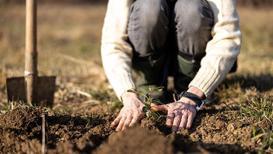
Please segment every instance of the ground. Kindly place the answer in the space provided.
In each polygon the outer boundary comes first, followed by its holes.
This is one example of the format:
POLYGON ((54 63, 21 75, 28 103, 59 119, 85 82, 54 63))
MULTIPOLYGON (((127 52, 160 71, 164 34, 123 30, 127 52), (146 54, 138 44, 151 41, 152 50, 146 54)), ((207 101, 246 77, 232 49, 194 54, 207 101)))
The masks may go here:
POLYGON ((147 117, 143 119, 140 125, 120 134, 110 128, 110 124, 117 114, 121 106, 110 87, 104 75, 99 54, 101 29, 106 8, 106 5, 93 5, 89 4, 83 5, 56 5, 44 4, 39 6, 38 16, 39 20, 38 25, 39 31, 38 35, 39 65, 40 75, 57 75, 57 90, 55 96, 55 102, 53 108, 46 108, 28 107, 22 104, 7 102, 5 81, 7 77, 19 76, 23 74, 24 64, 24 5, 9 4, 0 6, 0 54, 1 58, 0 91, 0 153, 40 153, 42 148, 41 115, 46 113, 47 133, 47 153, 188 153, 192 152, 209 153, 252 153, 263 152, 272 153, 273 143, 272 123, 273 117, 272 111, 273 107, 273 23, 268 21, 273 18, 273 9, 257 9, 240 7, 239 12, 241 19, 241 26, 243 34, 243 44, 239 61, 239 68, 236 74, 229 75, 225 81, 218 89, 215 94, 219 100, 215 103, 210 104, 198 113, 192 129, 188 130, 183 130, 174 135, 164 124, 164 120, 147 117))

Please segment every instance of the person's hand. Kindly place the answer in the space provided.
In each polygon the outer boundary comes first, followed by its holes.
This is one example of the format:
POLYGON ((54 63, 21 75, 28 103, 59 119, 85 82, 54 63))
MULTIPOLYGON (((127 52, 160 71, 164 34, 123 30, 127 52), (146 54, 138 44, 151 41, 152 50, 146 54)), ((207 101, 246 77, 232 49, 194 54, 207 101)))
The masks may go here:
POLYGON ((152 104, 152 110, 156 111, 160 111, 167 112, 167 115, 166 124, 168 127, 172 127, 172 130, 175 132, 182 129, 187 128, 187 129, 191 128, 192 124, 197 112, 195 103, 191 100, 187 98, 183 97, 180 100, 172 103, 162 105, 158 105, 152 104))
POLYGON ((137 123, 140 119, 144 117, 143 109, 144 105, 139 99, 135 93, 127 92, 122 97, 123 103, 123 107, 120 112, 116 119, 112 122, 111 127, 116 127, 116 131, 122 131, 129 127, 130 127, 137 123))

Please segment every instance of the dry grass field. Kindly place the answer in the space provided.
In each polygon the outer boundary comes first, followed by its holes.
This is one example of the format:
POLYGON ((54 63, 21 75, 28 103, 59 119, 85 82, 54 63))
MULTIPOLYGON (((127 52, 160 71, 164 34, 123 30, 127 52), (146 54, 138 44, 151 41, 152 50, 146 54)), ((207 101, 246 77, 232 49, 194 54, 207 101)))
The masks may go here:
POLYGON ((100 37, 104 14, 106 9, 106 5, 56 5, 44 4, 39 6, 38 17, 38 46, 40 75, 57 75, 57 89, 53 108, 43 108, 27 107, 23 105, 12 105, 7 102, 6 93, 6 78, 23 75, 24 63, 24 54, 25 10, 23 5, 3 4, 0 8, 0 95, 0 153, 40 153, 41 147, 41 123, 40 112, 48 112, 48 128, 47 133, 48 137, 47 148, 48 153, 156 153, 167 153, 171 151, 175 153, 191 152, 210 153, 242 153, 273 152, 273 32, 272 26, 273 10, 269 9, 239 8, 243 38, 243 44, 238 64, 239 68, 237 73, 228 76, 227 80, 218 88, 216 95, 219 99, 217 103, 208 105, 198 114, 194 126, 191 130, 185 130, 173 135, 170 130, 164 126, 162 121, 157 121, 150 117, 145 118, 139 126, 124 133, 115 133, 109 126, 121 105, 115 97, 105 78, 101 64, 100 55, 100 37), (150 150, 154 146, 154 152, 150 150))

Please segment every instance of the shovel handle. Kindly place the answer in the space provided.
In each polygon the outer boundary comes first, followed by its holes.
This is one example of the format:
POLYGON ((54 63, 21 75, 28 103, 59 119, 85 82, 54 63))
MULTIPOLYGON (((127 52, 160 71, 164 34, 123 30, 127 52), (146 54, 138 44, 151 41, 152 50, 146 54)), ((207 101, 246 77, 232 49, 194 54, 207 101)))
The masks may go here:
POLYGON ((38 75, 37 64, 37 0, 26 0, 26 36, 25 61, 25 75, 26 85, 27 101, 31 106, 35 100, 34 95, 35 97, 35 89, 36 79, 38 75))
POLYGON ((25 67, 26 75, 30 75, 37 76, 37 34, 37 1, 35 0, 26 0, 26 40, 25 59, 25 67))

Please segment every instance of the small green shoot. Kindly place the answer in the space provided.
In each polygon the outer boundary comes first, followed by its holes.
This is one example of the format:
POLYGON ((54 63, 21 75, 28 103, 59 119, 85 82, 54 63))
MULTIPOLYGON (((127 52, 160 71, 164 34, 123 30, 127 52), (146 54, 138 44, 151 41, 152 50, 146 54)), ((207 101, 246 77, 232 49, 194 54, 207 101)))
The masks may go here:
POLYGON ((163 92, 163 88, 161 87, 154 87, 150 86, 146 88, 143 88, 139 93, 139 95, 143 102, 145 106, 144 105, 143 111, 148 119, 150 119, 154 121, 159 122, 163 120, 161 119, 165 117, 165 116, 158 112, 152 111, 151 106, 152 102, 154 104, 164 104, 158 99, 154 99, 153 95, 157 94, 161 94, 163 92))
POLYGON ((240 108, 242 116, 245 116, 252 117, 258 120, 258 121, 265 120, 269 121, 272 125, 273 115, 273 104, 272 102, 273 98, 271 97, 254 97, 256 98, 248 99, 246 103, 241 104, 240 108))
POLYGON ((254 118, 257 123, 258 123, 262 121, 266 121, 270 124, 269 128, 262 128, 255 125, 254 126, 252 133, 252 140, 259 145, 258 150, 259 153, 272 153, 273 151, 273 122, 272 124, 273 118, 273 98, 271 97, 267 97, 257 96, 257 97, 250 99, 248 99, 247 103, 241 104, 241 113, 244 118, 245 116, 254 118))

